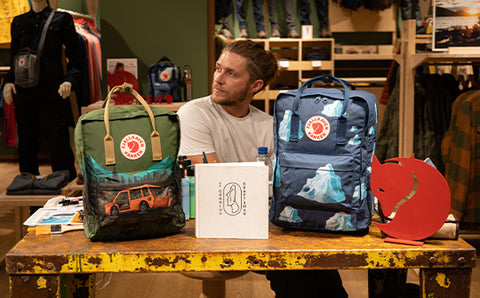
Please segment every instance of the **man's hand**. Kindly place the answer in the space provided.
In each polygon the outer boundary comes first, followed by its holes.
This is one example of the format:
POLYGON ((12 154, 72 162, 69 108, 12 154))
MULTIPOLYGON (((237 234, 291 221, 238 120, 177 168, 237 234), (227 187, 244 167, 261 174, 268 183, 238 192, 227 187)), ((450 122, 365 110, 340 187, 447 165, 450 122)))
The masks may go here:
POLYGON ((219 161, 219 160, 215 152, 211 153, 209 153, 204 156, 204 155, 187 156, 188 159, 191 160, 191 164, 193 165, 199 163, 205 163, 204 157, 205 159, 206 157, 206 162, 211 163, 218 163, 219 161))
POLYGON ((72 86, 71 82, 65 81, 59 86, 58 93, 63 99, 65 99, 70 96, 71 90, 71 86, 72 86))
POLYGON ((13 101, 13 97, 12 93, 15 94, 16 94, 16 89, 14 84, 12 83, 6 83, 4 86, 3 94, 5 102, 10 105, 13 101))

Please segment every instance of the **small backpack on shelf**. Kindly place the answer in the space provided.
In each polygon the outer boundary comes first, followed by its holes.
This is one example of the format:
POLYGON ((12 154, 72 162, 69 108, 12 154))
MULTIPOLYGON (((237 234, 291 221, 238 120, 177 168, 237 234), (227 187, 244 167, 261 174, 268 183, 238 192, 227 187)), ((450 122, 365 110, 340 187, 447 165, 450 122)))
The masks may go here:
POLYGON ((152 96, 155 102, 165 102, 170 103, 174 101, 177 102, 182 100, 181 90, 182 88, 182 73, 180 67, 172 63, 170 59, 164 56, 156 63, 150 66, 148 74, 149 86, 149 95, 152 96))

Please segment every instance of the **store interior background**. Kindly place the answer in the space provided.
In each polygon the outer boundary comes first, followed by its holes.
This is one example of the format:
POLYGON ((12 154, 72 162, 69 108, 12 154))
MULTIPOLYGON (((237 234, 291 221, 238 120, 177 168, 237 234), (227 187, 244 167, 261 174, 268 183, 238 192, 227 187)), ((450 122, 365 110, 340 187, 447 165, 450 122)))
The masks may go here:
MULTIPOLYGON (((221 28, 214 21, 214 13, 215 0, 151 1, 107 0, 98 0, 95 25, 101 31, 102 67, 103 80, 102 89, 102 100, 107 94, 106 58, 137 58, 140 95, 148 95, 148 68, 164 56, 170 58, 172 62, 180 66, 188 65, 192 68, 193 82, 193 97, 198 98, 209 94, 216 55, 215 50, 215 29, 221 28)), ((341 43, 364 44, 392 44, 396 29, 391 16, 396 14, 396 10, 373 11, 362 8, 356 11, 341 9, 339 4, 330 2, 330 23, 335 41, 341 43)), ((58 0, 58 8, 89 14, 85 0, 58 0)), ((245 1, 249 35, 253 39, 256 34, 251 1, 245 1)), ((286 36, 287 28, 284 16, 282 1, 277 1, 276 8, 282 37, 286 36)), ((0 144, 0 158, 12 160, 16 159, 16 149, 0 144)), ((309 0, 311 13, 310 17, 314 30, 314 38, 318 33, 318 21, 313 0, 309 0)), ((229 27, 234 36, 240 35, 234 9, 229 19, 229 27)), ((9 65, 9 48, 0 48, 0 65, 9 65)), ((386 76, 390 62, 384 61, 378 72, 369 74, 371 76, 386 76)), ((296 13, 297 32, 301 33, 300 14, 296 13)), ((264 8, 268 35, 269 31, 268 13, 264 8)), ((343 77, 344 73, 336 71, 336 76, 343 77)), ((351 70, 347 70, 347 74, 356 75, 351 70)))
MULTIPOLYGON (((140 94, 144 95, 148 94, 148 81, 147 77, 148 67, 165 55, 180 66, 190 65, 193 73, 193 98, 204 96, 209 93, 212 72, 215 59, 215 45, 214 28, 219 28, 214 23, 214 0, 150 1, 110 0, 98 0, 96 25, 102 34, 103 99, 106 95, 106 58, 137 58, 140 89, 140 94)), ((352 27, 352 32, 333 32, 333 36, 337 42, 384 44, 392 44, 391 22, 388 26, 389 31, 382 31, 386 25, 379 21, 385 14, 397 12, 379 12, 365 11, 363 8, 356 12, 345 12, 344 17, 329 18, 332 28, 352 27), (367 30, 372 29, 377 31, 373 34, 367 30)), ((106 291, 101 292, 99 296, 104 297, 122 293, 144 297, 156 297, 160 291, 166 294, 165 287, 169 287, 172 298, 177 290, 182 291, 184 297, 192 297, 188 293, 196 294, 201 287, 199 281, 186 278, 180 275, 164 274, 144 275, 142 280, 137 279, 134 287, 130 287, 134 276, 126 274, 116 276, 115 284, 118 288, 111 287, 106 291)), ((245 278, 237 280, 239 286, 229 288, 236 297, 272 297, 268 287, 268 283, 254 275, 249 275, 245 278)), ((13 211, 6 208, 0 212, 0 236, 3 240, 0 253, 4 254, 11 247, 14 236, 13 229, 13 211)), ((346 281, 353 297, 365 297, 366 278, 366 269, 361 272, 344 272, 346 281)), ((89 14, 84 0, 58 0, 58 7, 85 14, 89 14)), ((17 149, 0 144, 0 163, 6 160, 15 161, 17 149)), ((256 37, 251 1, 245 1, 250 37, 256 37)), ((477 267, 474 271, 472 283, 472 297, 480 297, 480 271, 477 267)), ((1 191, 4 191, 16 173, 16 167, 12 166, 7 173, 2 173, 1 191)), ((278 1, 277 13, 283 37, 287 31, 281 1, 278 1)), ((8 279, 4 271, 0 277, 0 297, 7 297, 8 279)), ((315 12, 313 0, 309 0, 311 11, 310 17, 314 30, 314 34, 318 33, 318 22, 315 12)), ((238 24, 233 12, 228 23, 234 36, 239 36, 238 24)), ((8 48, 0 48, 0 65, 8 65, 9 53, 8 48)), ((297 31, 301 33, 301 26, 297 15, 297 31)), ((43 166, 41 172, 49 171, 49 166, 43 166)), ((380 71, 385 75, 387 68, 380 71)))

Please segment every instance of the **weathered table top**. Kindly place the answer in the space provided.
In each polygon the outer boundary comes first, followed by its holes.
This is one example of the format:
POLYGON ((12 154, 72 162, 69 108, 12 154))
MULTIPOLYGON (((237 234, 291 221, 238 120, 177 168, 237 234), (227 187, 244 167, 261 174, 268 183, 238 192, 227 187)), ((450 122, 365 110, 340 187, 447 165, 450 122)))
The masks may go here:
POLYGON ((64 234, 50 235, 37 235, 29 232, 6 256, 6 269, 9 274, 44 274, 67 273, 189 271, 271 270, 282 269, 341 269, 422 268, 474 268, 476 263, 476 250, 462 239, 454 240, 446 240, 426 239, 424 246, 412 246, 383 242, 384 238, 378 228, 371 226, 369 235, 355 236, 325 233, 290 231, 271 225, 269 239, 265 240, 221 239, 201 239, 195 237, 195 221, 190 219, 180 233, 161 238, 115 242, 93 242, 86 238, 83 231, 68 232, 64 234))

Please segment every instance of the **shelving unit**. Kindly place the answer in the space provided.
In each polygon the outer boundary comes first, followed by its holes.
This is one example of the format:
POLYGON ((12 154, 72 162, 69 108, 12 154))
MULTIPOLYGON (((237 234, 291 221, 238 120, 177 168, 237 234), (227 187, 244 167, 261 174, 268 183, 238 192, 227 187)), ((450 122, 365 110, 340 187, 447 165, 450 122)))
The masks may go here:
POLYGON ((328 38, 301 39, 295 38, 271 38, 269 39, 253 39, 253 41, 263 45, 265 49, 273 52, 279 60, 279 74, 264 90, 256 94, 252 103, 263 110, 267 113, 273 112, 273 103, 279 93, 285 90, 297 89, 302 83, 311 78, 324 74, 334 74, 334 57, 333 53, 334 45, 334 38, 328 38), (307 56, 314 54, 318 57, 313 60, 307 60, 307 56))
POLYGON ((394 56, 395 60, 400 64, 400 86, 399 129, 399 157, 409 157, 413 153, 414 129, 414 87, 415 69, 421 65, 431 63, 465 63, 480 62, 480 53, 476 54, 472 53, 460 54, 454 54, 442 52, 434 52, 416 53, 415 47, 416 41, 416 27, 415 20, 407 20, 402 22, 402 35, 400 41, 400 54, 394 56))

